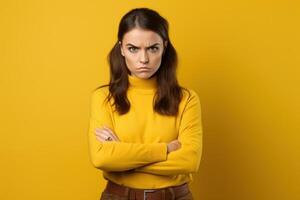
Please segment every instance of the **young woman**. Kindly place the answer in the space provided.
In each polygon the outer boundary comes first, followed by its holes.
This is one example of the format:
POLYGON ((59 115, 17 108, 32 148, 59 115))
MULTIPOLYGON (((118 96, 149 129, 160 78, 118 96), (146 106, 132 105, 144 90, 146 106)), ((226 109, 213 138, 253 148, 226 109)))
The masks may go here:
POLYGON ((89 151, 92 164, 97 168, 103 170, 103 177, 107 180, 107 184, 101 196, 101 200, 110 199, 121 200, 138 199, 157 200, 164 199, 189 200, 193 198, 188 185, 192 180, 192 173, 198 172, 202 151, 202 130, 200 101, 197 93, 193 90, 179 86, 176 76, 177 60, 177 54, 169 39, 168 30, 168 22, 154 10, 147 8, 136 8, 125 14, 120 21, 118 33, 118 40, 110 52, 108 58, 110 66, 110 84, 96 88, 91 95, 91 110, 89 130, 89 151))

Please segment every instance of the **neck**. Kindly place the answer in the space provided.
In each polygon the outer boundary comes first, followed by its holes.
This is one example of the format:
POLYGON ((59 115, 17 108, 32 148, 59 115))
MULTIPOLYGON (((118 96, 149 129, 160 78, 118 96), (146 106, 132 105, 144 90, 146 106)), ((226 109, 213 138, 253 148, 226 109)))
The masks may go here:
POLYGON ((156 83, 157 79, 156 76, 150 77, 152 78, 145 79, 130 75, 128 75, 128 80, 131 88, 144 89, 155 89, 157 86, 157 81, 156 83))

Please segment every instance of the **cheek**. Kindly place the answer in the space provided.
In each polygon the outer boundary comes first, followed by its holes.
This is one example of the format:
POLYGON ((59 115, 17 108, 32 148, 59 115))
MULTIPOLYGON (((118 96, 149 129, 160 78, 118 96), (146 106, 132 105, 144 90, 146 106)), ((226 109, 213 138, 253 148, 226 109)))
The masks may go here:
POLYGON ((134 69, 136 65, 137 60, 136 56, 132 55, 129 55, 125 54, 125 60, 126 64, 129 69, 134 69))
POLYGON ((161 62, 162 57, 159 55, 158 56, 154 56, 152 60, 152 64, 155 66, 159 65, 161 62))
POLYGON ((136 59, 133 55, 125 54, 125 58, 128 63, 132 63, 135 62, 136 59))

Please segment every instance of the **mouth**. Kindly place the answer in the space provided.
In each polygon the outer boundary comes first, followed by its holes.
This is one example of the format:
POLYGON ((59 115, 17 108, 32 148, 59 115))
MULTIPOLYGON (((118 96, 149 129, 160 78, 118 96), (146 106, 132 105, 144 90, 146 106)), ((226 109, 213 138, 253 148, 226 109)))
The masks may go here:
POLYGON ((150 69, 151 68, 141 67, 143 68, 140 68, 136 71, 149 71, 150 69))

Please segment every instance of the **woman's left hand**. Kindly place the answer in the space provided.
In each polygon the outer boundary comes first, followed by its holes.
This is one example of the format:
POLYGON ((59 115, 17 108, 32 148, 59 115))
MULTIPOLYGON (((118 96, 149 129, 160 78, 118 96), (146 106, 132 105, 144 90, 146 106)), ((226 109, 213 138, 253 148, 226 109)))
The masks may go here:
POLYGON ((109 128, 104 126, 103 128, 97 128, 95 129, 96 139, 101 142, 118 141, 120 141, 116 134, 109 128))

